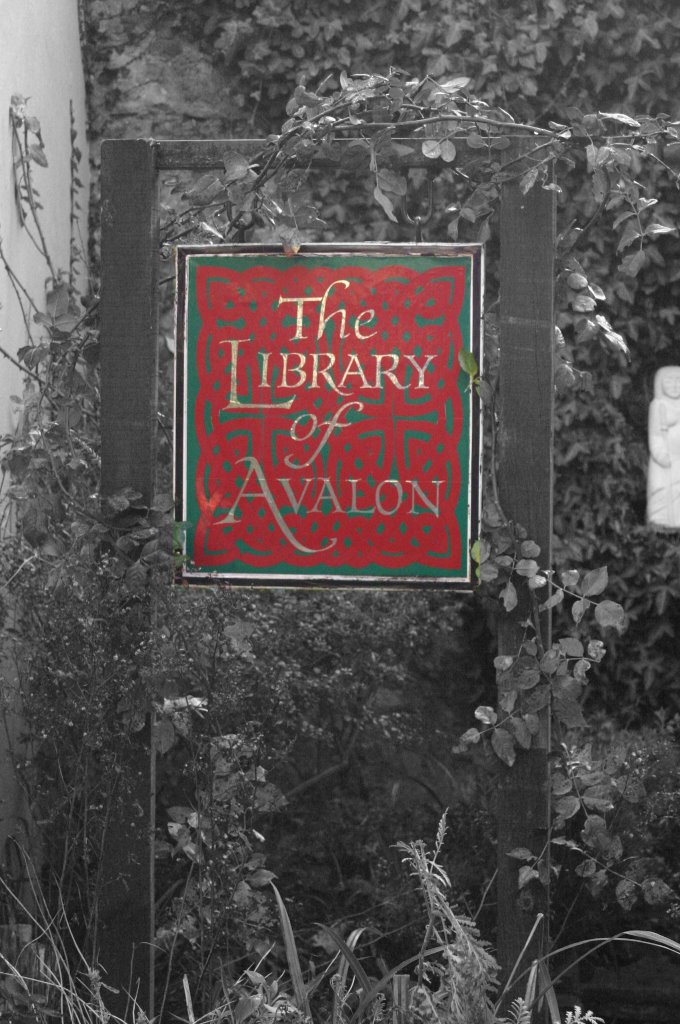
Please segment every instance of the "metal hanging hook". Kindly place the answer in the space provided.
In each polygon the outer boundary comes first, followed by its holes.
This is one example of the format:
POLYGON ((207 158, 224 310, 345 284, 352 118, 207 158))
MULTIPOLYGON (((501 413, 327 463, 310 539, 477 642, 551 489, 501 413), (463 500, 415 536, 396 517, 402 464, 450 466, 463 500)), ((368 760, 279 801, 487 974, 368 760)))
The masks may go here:
POLYGON ((427 182, 427 206, 424 214, 412 216, 409 213, 407 207, 407 198, 405 195, 402 205, 402 212, 404 220, 415 229, 415 240, 416 244, 420 244, 423 239, 423 226, 427 224, 431 220, 433 213, 433 183, 432 178, 428 177, 427 182))

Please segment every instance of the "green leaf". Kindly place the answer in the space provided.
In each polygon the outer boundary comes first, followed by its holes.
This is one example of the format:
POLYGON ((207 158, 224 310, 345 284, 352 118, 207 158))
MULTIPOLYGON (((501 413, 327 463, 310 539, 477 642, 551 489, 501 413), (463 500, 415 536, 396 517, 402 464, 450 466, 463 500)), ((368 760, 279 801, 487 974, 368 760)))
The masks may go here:
POLYGON ((531 861, 535 860, 535 856, 529 848, 521 847, 517 847, 505 854, 509 857, 524 861, 531 861))
POLYGON ((552 792, 555 797, 560 797, 571 793, 573 788, 573 784, 572 780, 561 773, 556 773, 552 776, 551 785, 552 792))
POLYGON ((539 606, 539 612, 543 612, 555 607, 564 601, 564 591, 560 589, 555 591, 548 599, 539 606))
POLYGON ((630 878, 625 878, 619 881, 615 890, 616 899, 620 906, 626 911, 630 911, 636 903, 640 889, 638 884, 630 878))
POLYGON ((480 741, 481 735, 478 729, 472 727, 460 736, 460 743, 465 744, 476 744, 480 741))
POLYGON ((538 563, 533 559, 522 558, 516 563, 515 570, 518 575, 529 578, 534 577, 539 570, 538 563))
POLYGON ((440 145, 440 151, 441 159, 448 164, 454 162, 457 154, 456 148, 453 142, 448 139, 444 139, 440 145))
POLYGON ((497 720, 497 715, 494 709, 489 706, 481 706, 476 708, 474 715, 475 718, 487 725, 494 725, 497 720))
POLYGON ((225 173, 223 180, 225 184, 229 184, 247 177, 250 169, 248 160, 242 153, 230 151, 224 158, 223 163, 225 173))
POLYGON ((642 251, 638 251, 624 258, 621 263, 621 269, 622 273, 635 277, 646 264, 646 257, 642 251))
POLYGON ((516 589, 514 585, 511 581, 508 581, 505 587, 501 591, 499 596, 504 606, 506 612, 510 612, 518 605, 518 598, 516 589))
POLYGON ((527 865, 522 865, 519 870, 518 883, 518 888, 521 889, 528 885, 532 880, 540 878, 539 877, 538 871, 534 868, 527 865))
POLYGON ((271 882, 272 889, 275 895, 284 942, 290 978, 298 1007, 307 1017, 311 1016, 308 996, 301 969, 297 947, 292 925, 283 900, 276 886, 271 882))
POLYGON ((531 745, 532 735, 524 720, 520 718, 512 718, 509 723, 511 727, 518 745, 524 749, 530 749, 531 745))
POLYGON ((422 152, 425 157, 429 159, 435 159, 441 157, 441 145, 439 140, 435 139, 426 139, 422 144, 422 152))
POLYGON ((571 637, 560 638, 558 642, 560 651, 569 658, 582 658, 584 653, 583 643, 577 638, 571 637))
POLYGON ((595 596, 600 594, 605 590, 608 583, 608 571, 606 566, 587 572, 582 581, 581 586, 581 592, 584 596, 589 597, 595 596))
POLYGON ((381 190, 393 193, 399 196, 405 196, 407 192, 407 182, 405 177, 387 168, 381 168, 377 173, 376 177, 377 183, 381 190))
POLYGON ((656 905, 668 902, 673 898, 673 892, 667 884, 662 879, 653 877, 642 880, 641 884, 643 899, 649 905, 656 905))
POLYGON ((468 350, 462 349, 458 354, 458 360, 460 365, 464 372, 474 380, 479 376, 479 368, 474 354, 468 350))
POLYGON ((28 147, 28 153, 30 158, 36 163, 43 167, 48 167, 48 162, 42 145, 34 144, 30 144, 28 147))
POLYGON ((556 814, 567 820, 577 814, 581 807, 579 799, 576 796, 568 795, 561 798, 555 803, 554 808, 556 814))
POLYGON ((531 168, 524 174, 522 176, 519 183, 520 190, 523 195, 526 195, 533 187, 538 179, 539 167, 537 166, 531 168))
POLYGON ((595 618, 598 624, 604 628, 615 628, 619 633, 623 632, 625 625, 625 613, 623 607, 619 604, 612 601, 606 600, 599 603, 595 608, 595 618))
POLYGON ((644 233, 647 237, 653 238, 658 236, 677 232, 677 229, 669 226, 658 223, 653 223, 648 225, 644 233))
POLYGON ((558 720, 568 728, 583 728, 587 726, 580 704, 576 700, 562 699, 555 699, 553 702, 553 712, 558 720))
POLYGON ((468 147, 472 149, 487 149, 488 145, 488 139, 483 138, 476 132, 472 132, 467 136, 466 140, 468 147))
POLYGON ((376 184, 373 194, 376 200, 382 208, 389 220, 395 223, 399 223, 394 211, 394 206, 392 202, 382 190, 378 184, 376 184))
POLYGON ((577 624, 581 621, 588 607, 589 603, 586 599, 579 599, 573 603, 571 610, 572 617, 577 624))
POLYGON ((567 283, 570 288, 576 291, 580 291, 585 290, 588 286, 588 280, 584 274, 577 272, 573 272, 568 275, 567 283))
POLYGON ((514 740, 511 734, 505 728, 498 728, 493 731, 491 739, 491 744, 494 751, 501 761, 502 761, 511 768, 516 759, 516 753, 514 740))
POLYGON ((628 220, 626 223, 617 247, 617 252, 621 252, 635 241, 640 238, 642 233, 640 229, 638 219, 633 220, 628 220))

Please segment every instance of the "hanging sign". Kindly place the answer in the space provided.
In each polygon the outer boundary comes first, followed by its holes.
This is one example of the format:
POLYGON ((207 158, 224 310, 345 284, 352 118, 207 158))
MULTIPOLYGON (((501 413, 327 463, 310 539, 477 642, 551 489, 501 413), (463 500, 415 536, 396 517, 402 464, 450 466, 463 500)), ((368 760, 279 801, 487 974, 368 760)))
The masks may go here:
POLYGON ((179 577, 182 581, 241 584, 437 585, 469 589, 473 579, 469 547, 477 535, 479 487, 479 409, 477 392, 461 363, 461 353, 470 352, 480 364, 482 250, 480 246, 420 245, 353 245, 304 247, 294 256, 268 246, 178 247, 176 479, 186 542, 179 577))

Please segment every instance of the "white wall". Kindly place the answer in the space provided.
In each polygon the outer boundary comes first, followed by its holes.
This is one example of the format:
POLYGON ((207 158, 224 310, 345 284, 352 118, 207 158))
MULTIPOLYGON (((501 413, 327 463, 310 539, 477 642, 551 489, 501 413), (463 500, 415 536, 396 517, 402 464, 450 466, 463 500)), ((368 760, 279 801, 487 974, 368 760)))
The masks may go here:
MULTIPOLYGON (((84 82, 79 37, 77 0, 0 0, 0 239, 9 266, 40 309, 44 309, 49 270, 22 224, 13 194, 12 139, 9 112, 11 98, 15 93, 29 98, 27 112, 40 121, 48 167, 33 165, 33 179, 42 203, 41 222, 55 268, 68 272, 70 239, 70 184, 71 138, 70 105, 72 101, 78 145, 83 154, 79 175, 84 187, 80 198, 83 247, 87 253, 87 218, 89 183, 86 131, 84 82)), ((2 865, 6 837, 12 833, 20 840, 31 840, 30 812, 14 776, 12 748, 17 750, 21 727, 19 716, 4 714, 0 730, 0 861, 2 865)), ((0 265, 0 347, 13 356, 27 341, 27 333, 20 307, 4 267, 0 265)), ((0 352, 0 436, 12 432, 15 426, 10 395, 22 395, 22 372, 0 352)), ((0 675, 4 675, 4 698, 9 699, 12 680, 10 664, 0 662, 0 675)))
MULTIPOLYGON (((44 209, 41 214, 45 234, 55 267, 68 271, 69 262, 69 199, 71 146, 70 133, 70 101, 73 105, 78 136, 76 142, 83 154, 79 177, 85 187, 80 198, 82 209, 82 238, 86 250, 87 211, 89 178, 87 153, 84 80, 80 47, 77 0, 0 0, 0 238, 11 267, 38 304, 44 307, 45 283, 50 271, 37 253, 20 221, 13 194, 11 132, 9 118, 10 99, 14 93, 29 97, 27 112, 40 120, 48 168, 33 165, 34 180, 44 209)), ((0 346, 13 355, 26 343, 26 331, 6 272, 0 266, 0 346)), ((14 427, 9 395, 22 393, 21 372, 0 354, 0 435, 10 432, 14 427)))

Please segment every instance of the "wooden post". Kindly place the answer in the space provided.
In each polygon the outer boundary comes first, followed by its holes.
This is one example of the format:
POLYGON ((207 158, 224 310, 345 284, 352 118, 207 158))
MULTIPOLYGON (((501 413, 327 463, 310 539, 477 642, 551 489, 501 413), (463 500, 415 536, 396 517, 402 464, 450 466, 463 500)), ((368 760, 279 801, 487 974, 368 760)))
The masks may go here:
MULTIPOLYGON (((518 177, 502 185, 500 239, 500 347, 498 463, 499 495, 504 515, 527 530, 527 537, 540 545, 539 565, 543 568, 551 567, 553 403, 555 193, 536 184, 523 195, 518 179, 529 165, 520 158, 536 144, 533 139, 516 139, 507 154, 506 170, 517 169, 518 177)), ((498 797, 498 957, 507 977, 519 959, 540 912, 545 916, 522 958, 520 973, 547 948, 548 889, 536 881, 518 891, 518 862, 507 855, 512 848, 523 847, 546 856, 550 812, 548 755, 550 739, 549 708, 541 712, 540 730, 529 751, 519 750, 513 768, 502 766, 498 797)), ((529 614, 528 601, 522 601, 512 613, 500 613, 498 653, 516 655, 522 640, 530 638, 523 624, 529 614)), ((549 643, 549 622, 543 623, 544 639, 549 643)), ((524 990, 520 984, 511 994, 524 990)))
MULTIPOLYGON (((101 153, 102 225, 101 252, 101 417, 102 451, 101 491, 104 498, 128 487, 140 493, 144 504, 150 505, 154 494, 157 407, 159 218, 155 143, 145 140, 103 141, 101 153)), ((124 810, 115 813, 109 824, 103 855, 98 952, 105 984, 119 990, 118 994, 102 990, 108 1010, 123 1018, 128 1008, 127 992, 136 996, 139 1006, 151 1016, 153 1011, 153 907, 152 830, 154 819, 153 794, 149 795, 150 761, 151 756, 148 730, 130 742, 125 768, 134 788, 124 810)))

